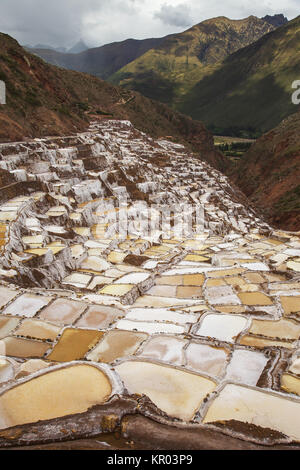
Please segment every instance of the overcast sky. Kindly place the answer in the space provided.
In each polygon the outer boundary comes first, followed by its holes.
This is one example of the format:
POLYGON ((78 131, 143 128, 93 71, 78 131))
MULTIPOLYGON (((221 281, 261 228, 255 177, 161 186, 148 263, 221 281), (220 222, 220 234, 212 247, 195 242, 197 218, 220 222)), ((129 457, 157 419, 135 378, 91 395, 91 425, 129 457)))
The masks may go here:
POLYGON ((70 47, 81 38, 91 47, 129 38, 143 39, 149 37, 158 37, 181 31, 206 19, 218 16, 226 16, 233 19, 238 19, 253 15, 261 17, 267 14, 284 13, 290 20, 300 14, 300 0, 249 0, 245 1, 237 0, 122 0, 0 0, 0 31, 9 34, 14 37, 22 44, 48 44, 54 46, 70 47))

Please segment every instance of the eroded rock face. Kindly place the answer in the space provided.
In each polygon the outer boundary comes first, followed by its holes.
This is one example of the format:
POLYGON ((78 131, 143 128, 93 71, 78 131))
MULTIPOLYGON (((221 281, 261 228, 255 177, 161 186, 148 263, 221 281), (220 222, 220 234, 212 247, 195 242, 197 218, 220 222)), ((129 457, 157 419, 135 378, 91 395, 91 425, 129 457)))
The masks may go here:
POLYGON ((135 130, 129 122, 105 121, 91 126, 90 132, 75 136, 0 147, 3 162, 14 172, 21 165, 28 181, 39 179, 40 188, 17 184, 16 192, 0 204, 1 243, 0 284, 0 416, 2 446, 89 436, 116 430, 132 437, 129 414, 150 416, 162 430, 176 428, 179 435, 193 434, 193 448, 212 448, 212 435, 216 446, 236 446, 299 444, 300 376, 300 321, 299 234, 274 230, 258 217, 243 195, 230 186, 228 179, 179 146, 163 140, 155 141, 135 130), (161 220, 159 211, 162 204, 169 209, 161 220), (182 214, 186 217, 181 233, 178 222, 182 214), (204 209, 199 220, 196 213, 199 207, 204 209), (33 429, 31 424, 39 420, 40 424, 33 429))

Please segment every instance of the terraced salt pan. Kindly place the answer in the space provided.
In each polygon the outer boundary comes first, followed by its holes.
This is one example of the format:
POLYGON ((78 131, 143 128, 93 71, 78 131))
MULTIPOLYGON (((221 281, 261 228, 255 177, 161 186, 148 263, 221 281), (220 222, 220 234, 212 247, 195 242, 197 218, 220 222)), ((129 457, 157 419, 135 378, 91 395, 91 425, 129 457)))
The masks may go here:
POLYGON ((248 323, 248 319, 239 315, 227 315, 207 314, 203 319, 200 326, 197 331, 196 334, 200 336, 205 336, 214 338, 223 341, 230 342, 234 342, 236 338, 246 327, 248 323))
POLYGON ((250 335, 246 335, 241 338, 239 342, 241 345, 250 346, 255 348, 276 347, 281 347, 289 349, 293 349, 295 347, 295 343, 293 342, 282 341, 273 339, 267 339, 250 335))
POLYGON ((76 322, 76 326, 84 327, 89 328, 103 329, 108 327, 112 323, 124 315, 123 311, 117 308, 108 306, 100 305, 96 305, 88 308, 88 309, 78 321, 76 322))
POLYGON ((120 320, 115 324, 115 328, 120 329, 131 331, 135 331, 133 330, 144 332, 151 334, 158 333, 182 334, 186 331, 186 327, 177 325, 170 323, 154 323, 139 321, 132 321, 123 319, 125 320, 120 320))
POLYGON ((8 381, 13 379, 15 374, 13 365, 8 360, 3 357, 0 357, 0 384, 1 384, 8 381))
POLYGON ((289 367, 289 371, 295 374, 300 375, 300 364, 299 349, 292 358, 290 366, 289 367))
POLYGON ((192 419, 207 394, 213 391, 216 385, 214 381, 198 375, 182 370, 178 370, 174 368, 155 364, 148 362, 135 361, 131 362, 125 362, 115 367, 129 392, 147 395, 155 405, 170 416, 174 417, 187 421, 192 419))
POLYGON ((20 321, 20 319, 16 318, 7 317, 3 316, 0 316, 0 339, 4 338, 7 336, 16 328, 20 321))
POLYGON ((10 427, 18 425, 56 418, 62 416, 78 413, 82 413, 92 406, 103 403, 107 401, 112 391, 112 386, 108 377, 103 371, 90 365, 77 364, 66 368, 52 370, 17 386, 3 393, 0 397, 0 429, 4 429, 10 427))
POLYGON ((131 273, 124 276, 115 281, 115 284, 138 284, 146 280, 150 277, 150 274, 148 273, 144 273, 140 272, 138 273, 131 273))
POLYGON ((191 299, 178 299, 174 297, 168 298, 170 297, 162 297, 150 295, 145 295, 137 298, 137 299, 132 306, 135 307, 152 307, 156 308, 165 307, 165 308, 169 307, 178 306, 185 307, 194 305, 201 304, 201 300, 191 299))
POLYGON ((130 292, 133 288, 137 288, 134 285, 130 284, 121 284, 115 285, 117 284, 113 284, 103 287, 99 292, 99 294, 106 295, 114 296, 117 297, 121 297, 126 294, 130 292))
POLYGON ((61 328, 51 324, 35 319, 25 319, 21 324, 16 330, 14 334, 18 336, 28 337, 43 340, 49 340, 53 341, 58 335, 61 330, 61 328))
POLYGON ((280 432, 295 440, 300 441, 300 429, 299 425, 300 417, 300 400, 291 400, 279 394, 265 392, 257 388, 248 388, 232 384, 227 384, 209 407, 203 421, 205 423, 211 423, 219 421, 236 420, 275 430, 280 432))
POLYGON ((184 358, 183 349, 187 342, 186 340, 180 339, 175 337, 167 336, 157 336, 150 339, 143 347, 142 352, 138 355, 142 357, 165 362, 176 365, 182 365, 184 362, 184 358))
POLYGON ((0 286, 0 308, 2 308, 4 306, 14 298, 18 293, 18 291, 2 286, 0 286))
POLYGON ((53 322, 56 324, 64 325, 72 324, 83 312, 88 305, 82 302, 74 301, 62 298, 57 298, 54 302, 44 309, 42 311, 39 315, 39 318, 48 321, 53 322))
POLYGON ((5 348, 5 353, 7 356, 23 358, 31 357, 35 357, 39 358, 43 357, 47 350, 49 349, 50 345, 46 343, 40 342, 42 341, 37 341, 26 339, 11 337, 7 337, 2 340, 5 348))
POLYGON ((300 335, 300 324, 293 321, 289 320, 283 318, 277 321, 268 321, 253 319, 251 327, 249 332, 255 335, 262 335, 266 337, 286 339, 294 340, 299 339, 300 335))
POLYGON ((211 287, 206 289, 206 293, 205 294, 207 301, 213 305, 238 305, 242 303, 235 293, 232 287, 230 286, 217 286, 215 287, 211 287))
POLYGON ((269 359, 263 354, 255 351, 236 349, 233 353, 229 364, 227 367, 225 379, 226 380, 254 386, 256 385, 269 359))
POLYGON ((285 315, 288 316, 292 314, 300 314, 300 296, 281 296, 280 299, 284 312, 285 315))
POLYGON ((68 276, 63 280, 62 284, 69 285, 71 285, 75 287, 84 288, 89 284, 93 276, 89 275, 80 273, 72 273, 72 274, 68 276))
POLYGON ((88 256, 81 264, 80 268, 83 270, 95 272, 102 272, 110 268, 111 265, 104 259, 96 256, 88 256))
POLYGON ((263 293, 259 292, 247 292, 243 293, 239 293, 238 296, 244 305, 255 306, 255 305, 262 306, 272 305, 273 303, 272 299, 263 293))
POLYGON ((48 356, 47 359, 52 361, 61 362, 67 362, 84 358, 85 354, 91 349, 95 346, 102 337, 104 333, 99 331, 87 329, 88 330, 82 329, 66 328, 59 339, 58 342, 48 356))
POLYGON ((87 359, 92 361, 99 362, 109 363, 126 356, 133 355, 144 341, 149 337, 146 333, 140 333, 117 330, 113 330, 108 332, 105 336, 93 350, 87 355, 87 359))
POLYGON ((149 321, 154 321, 163 322, 163 321, 176 323, 184 325, 184 324, 197 322, 199 315, 187 314, 171 311, 167 309, 161 308, 153 308, 149 309, 143 308, 133 308, 135 309, 130 309, 126 315, 126 320, 149 321))
POLYGON ((227 360, 229 356, 229 350, 222 348, 218 348, 205 344, 194 343, 190 343, 185 352, 186 361, 186 365, 198 372, 207 374, 213 376, 219 377, 224 373, 227 360))
POLYGON ((41 308, 46 306, 52 299, 51 297, 41 296, 27 293, 22 295, 12 302, 3 312, 5 314, 15 315, 16 316, 33 317, 41 308))
POLYGON ((281 378, 281 388, 285 391, 293 394, 300 395, 300 378, 292 376, 293 375, 287 374, 283 374, 281 378))

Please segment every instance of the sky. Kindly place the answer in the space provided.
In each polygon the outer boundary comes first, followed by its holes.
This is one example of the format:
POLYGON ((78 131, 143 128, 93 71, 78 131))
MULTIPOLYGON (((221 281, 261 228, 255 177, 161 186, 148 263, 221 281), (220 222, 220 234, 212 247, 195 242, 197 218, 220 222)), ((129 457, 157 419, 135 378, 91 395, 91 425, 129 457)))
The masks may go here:
POLYGON ((232 19, 240 19, 252 15, 260 17, 270 14, 282 13, 290 19, 300 15, 300 0, 250 0, 244 1, 236 0, 111 0, 0 0, 0 31, 11 35, 22 44, 44 44, 56 47, 71 47, 81 38, 89 47, 93 47, 130 38, 141 39, 152 37, 159 37, 169 34, 183 31, 191 26, 209 18, 220 16, 226 16, 232 19))

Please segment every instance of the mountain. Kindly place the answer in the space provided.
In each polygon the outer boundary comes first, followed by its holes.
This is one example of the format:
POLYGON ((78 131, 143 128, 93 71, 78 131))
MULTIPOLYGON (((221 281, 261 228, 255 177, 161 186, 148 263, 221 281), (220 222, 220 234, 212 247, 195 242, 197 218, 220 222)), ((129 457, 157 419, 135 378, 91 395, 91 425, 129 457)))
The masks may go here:
POLYGON ((87 50, 88 50, 88 46, 86 45, 82 39, 76 43, 73 47, 68 50, 68 53, 75 54, 83 52, 87 50))
POLYGON ((53 48, 45 49, 35 48, 34 52, 49 63, 73 70, 89 73, 104 79, 110 79, 116 84, 120 83, 138 90, 150 97, 159 98, 164 101, 168 101, 167 97, 164 92, 156 94, 151 85, 154 75, 159 87, 164 91, 168 87, 172 88, 177 81, 184 82, 188 76, 194 84, 198 77, 199 67, 206 63, 210 64, 222 59, 239 48, 249 44, 287 20, 281 15, 276 15, 276 26, 272 22, 273 17, 269 16, 268 19, 260 19, 252 16, 244 20, 230 20, 223 17, 205 21, 182 33, 169 35, 165 37, 140 40, 130 39, 90 49, 77 55, 69 55, 72 50, 65 54, 53 52, 53 48), (175 70, 170 71, 170 63, 175 70), (119 70, 120 74, 114 75, 119 70), (136 64, 135 61, 140 58, 136 64))
POLYGON ((46 63, 35 55, 30 54, 8 35, 0 34, 0 80, 5 81, 7 90, 7 105, 0 106, 0 141, 19 140, 26 138, 65 134, 84 130, 88 125, 91 119, 104 119, 108 117, 130 120, 137 128, 155 137, 168 136, 179 142, 183 142, 198 152, 213 165, 220 168, 226 163, 226 159, 218 152, 214 150, 212 134, 208 133, 203 124, 171 110, 164 105, 145 98, 138 93, 128 92, 89 75, 57 68, 46 63))
POLYGON ((288 22, 288 19, 282 14, 276 14, 272 16, 268 15, 267 15, 261 19, 263 20, 275 26, 275 27, 279 27, 288 22))
POLYGON ((263 37, 254 43, 240 50, 226 58, 223 63, 216 65, 214 69, 197 83, 182 99, 177 108, 179 110, 190 115, 195 119, 203 119, 206 124, 217 133, 235 135, 260 134, 274 128, 286 117, 295 112, 295 107, 291 102, 292 88, 292 81, 300 79, 300 60, 299 56, 300 38, 300 15, 298 17, 263 37))
POLYGON ((56 47, 43 44, 38 44, 34 46, 26 45, 22 47, 24 47, 30 49, 37 49, 48 50, 52 50, 59 53, 66 53, 67 51, 68 50, 64 47, 56 47))
POLYGON ((251 147, 231 174, 233 181, 237 184, 256 206, 261 208, 273 224, 289 230, 300 230, 300 106, 298 112, 293 114, 283 121, 274 129, 264 135, 251 147))
POLYGON ((100 47, 92 48, 77 54, 72 53, 72 49, 66 53, 59 53, 50 48, 47 50, 39 48, 30 49, 31 51, 43 59, 48 63, 68 69, 91 74, 103 79, 107 79, 113 74, 124 66, 142 55, 149 50, 159 45, 165 38, 138 40, 130 39, 105 45, 100 47))
POLYGON ((240 20, 232 20, 225 17, 218 17, 201 22, 184 32, 167 37, 160 45, 153 48, 137 59, 124 67, 112 76, 110 80, 115 84, 139 91, 146 96, 157 99, 175 107, 181 102, 183 98, 201 78, 211 74, 216 64, 221 62, 229 55, 255 41, 276 28, 270 22, 253 16, 240 20))

